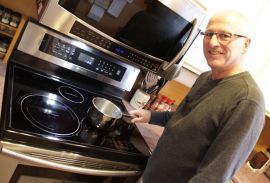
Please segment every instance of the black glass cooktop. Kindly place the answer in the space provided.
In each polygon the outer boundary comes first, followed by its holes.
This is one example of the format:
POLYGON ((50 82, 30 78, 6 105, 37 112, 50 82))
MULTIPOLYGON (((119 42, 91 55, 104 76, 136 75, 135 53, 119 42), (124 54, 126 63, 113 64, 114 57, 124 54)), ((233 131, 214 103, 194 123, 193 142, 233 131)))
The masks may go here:
POLYGON ((7 68, 5 84, 1 117, 0 136, 1 141, 9 142, 20 145, 60 152, 66 152, 75 153, 87 157, 108 160, 114 162, 130 163, 133 165, 139 165, 143 169, 149 156, 149 150, 138 130, 133 124, 126 123, 122 119, 118 120, 115 126, 108 131, 98 129, 92 126, 87 117, 87 110, 92 107, 92 99, 97 96, 108 99, 115 103, 123 112, 126 112, 121 99, 123 93, 113 86, 92 79, 56 65, 31 56, 16 50, 12 58, 9 62, 7 68))
MULTIPOLYGON (((87 110, 92 106, 92 99, 96 96, 100 96, 100 94, 90 92, 63 82, 56 78, 43 76, 37 73, 30 72, 18 67, 14 67, 13 92, 13 99, 11 117, 9 128, 12 129, 38 136, 44 136, 74 143, 80 143, 93 145, 133 152, 139 152, 132 145, 128 143, 128 135, 122 138, 119 129, 122 128, 127 128, 124 130, 132 130, 132 126, 120 120, 118 125, 112 131, 103 131, 90 126, 86 114, 87 110)), ((120 101, 114 100, 117 105, 124 110, 120 101)))

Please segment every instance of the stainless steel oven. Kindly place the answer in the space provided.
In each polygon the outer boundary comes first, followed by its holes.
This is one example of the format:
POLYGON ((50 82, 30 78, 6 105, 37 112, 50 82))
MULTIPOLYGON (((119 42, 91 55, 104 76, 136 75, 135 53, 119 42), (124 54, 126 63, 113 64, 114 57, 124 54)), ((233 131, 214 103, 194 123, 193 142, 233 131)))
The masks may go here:
POLYGON ((144 70, 153 72, 167 79, 171 79, 178 74, 183 62, 182 58, 199 33, 199 27, 203 21, 206 15, 204 7, 191 0, 177 0, 173 1, 163 0, 135 0, 131 1, 125 0, 99 1, 77 0, 49 0, 48 4, 40 19, 41 23, 74 38, 94 47, 99 50, 107 54, 144 70))
POLYGON ((114 129, 107 131, 97 129, 90 125, 89 120, 86 116, 87 111, 91 107, 93 98, 97 96, 109 99, 119 106, 125 112, 125 107, 122 101, 125 91, 131 88, 139 72, 137 68, 105 55, 98 50, 74 39, 47 28, 40 24, 29 21, 26 26, 19 44, 10 59, 7 68, 2 109, 1 118, 0 145, 1 153, 10 157, 32 163, 47 170, 53 169, 68 174, 87 175, 89 179, 97 180, 96 182, 107 180, 123 182, 130 180, 132 182, 141 174, 146 164, 149 154, 148 148, 135 126, 120 119, 114 129))

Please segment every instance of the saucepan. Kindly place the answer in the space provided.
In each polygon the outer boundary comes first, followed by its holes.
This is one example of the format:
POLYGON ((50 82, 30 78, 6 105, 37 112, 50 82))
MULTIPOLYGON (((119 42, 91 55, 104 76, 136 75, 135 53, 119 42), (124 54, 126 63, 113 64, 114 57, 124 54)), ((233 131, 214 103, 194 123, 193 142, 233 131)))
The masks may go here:
POLYGON ((93 127, 98 129, 105 130, 109 130, 113 129, 116 125, 118 120, 119 119, 123 117, 132 118, 133 116, 134 115, 123 113, 121 110, 118 106, 109 100, 101 97, 96 97, 92 99, 92 105, 87 112, 87 117, 93 127))

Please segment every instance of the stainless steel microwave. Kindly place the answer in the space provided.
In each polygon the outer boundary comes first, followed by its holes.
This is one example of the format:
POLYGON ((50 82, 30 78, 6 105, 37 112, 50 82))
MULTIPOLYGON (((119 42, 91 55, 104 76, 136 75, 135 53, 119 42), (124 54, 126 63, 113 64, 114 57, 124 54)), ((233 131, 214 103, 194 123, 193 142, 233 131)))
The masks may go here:
POLYGON ((182 58, 199 33, 199 27, 206 16, 204 8, 190 0, 50 0, 40 19, 40 23, 81 41, 110 56, 144 70, 153 72, 167 79, 171 79, 177 76, 183 63, 182 58))

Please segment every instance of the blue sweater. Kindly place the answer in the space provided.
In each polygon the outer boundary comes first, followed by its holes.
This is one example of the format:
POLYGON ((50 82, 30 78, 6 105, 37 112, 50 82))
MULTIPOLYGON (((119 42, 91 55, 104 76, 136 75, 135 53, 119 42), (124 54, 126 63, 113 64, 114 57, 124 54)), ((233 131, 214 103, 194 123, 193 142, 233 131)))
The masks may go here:
POLYGON ((231 178, 239 167, 243 164, 254 147, 264 126, 265 116, 265 107, 263 95, 254 80, 248 72, 245 72, 219 80, 210 80, 211 72, 205 72, 199 76, 189 93, 181 103, 175 113, 163 112, 152 112, 150 123, 166 127, 152 155, 149 160, 143 176, 143 183, 227 183, 231 178))

